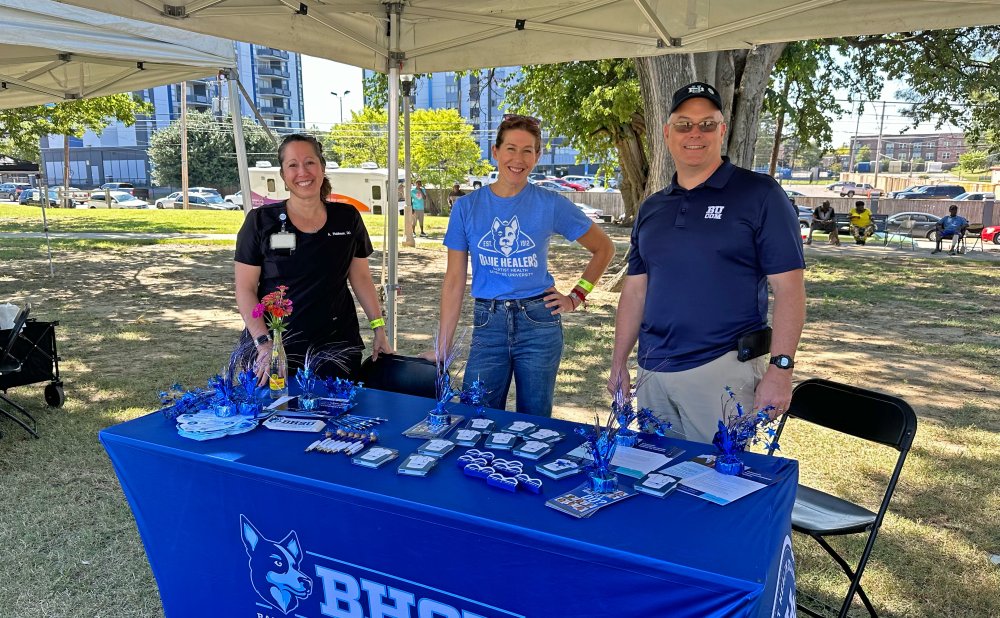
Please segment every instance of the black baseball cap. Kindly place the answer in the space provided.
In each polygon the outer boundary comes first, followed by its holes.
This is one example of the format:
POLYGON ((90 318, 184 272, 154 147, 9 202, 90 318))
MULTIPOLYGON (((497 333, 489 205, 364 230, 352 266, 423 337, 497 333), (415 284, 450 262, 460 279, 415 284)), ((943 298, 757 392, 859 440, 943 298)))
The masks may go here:
POLYGON ((703 98, 710 101, 722 112, 722 102, 719 94, 716 88, 709 84, 702 82, 694 82, 679 89, 674 93, 672 105, 669 113, 674 113, 678 107, 686 101, 693 98, 703 98))

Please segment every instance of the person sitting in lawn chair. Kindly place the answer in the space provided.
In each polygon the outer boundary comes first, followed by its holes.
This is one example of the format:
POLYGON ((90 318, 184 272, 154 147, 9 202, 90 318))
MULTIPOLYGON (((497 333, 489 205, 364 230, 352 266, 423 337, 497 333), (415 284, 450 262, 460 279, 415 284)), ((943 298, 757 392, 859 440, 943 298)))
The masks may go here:
POLYGON ((867 238, 871 237, 875 232, 875 225, 872 220, 871 211, 865 208, 865 203, 861 200, 855 201, 855 209, 850 212, 850 231, 857 245, 865 245, 867 238))
POLYGON ((835 212, 831 206, 829 201, 824 201, 821 206, 813 210, 812 219, 810 225, 809 236, 805 243, 807 245, 811 245, 813 233, 816 229, 822 231, 829 233, 829 242, 836 246, 840 246, 840 242, 837 228, 835 212))
POLYGON ((932 254, 940 253, 942 249, 942 240, 949 237, 952 241, 949 255, 956 255, 956 249, 960 240, 964 235, 969 225, 968 220, 962 217, 957 214, 958 208, 957 204, 949 206, 949 215, 944 217, 937 222, 936 227, 936 247, 932 254))

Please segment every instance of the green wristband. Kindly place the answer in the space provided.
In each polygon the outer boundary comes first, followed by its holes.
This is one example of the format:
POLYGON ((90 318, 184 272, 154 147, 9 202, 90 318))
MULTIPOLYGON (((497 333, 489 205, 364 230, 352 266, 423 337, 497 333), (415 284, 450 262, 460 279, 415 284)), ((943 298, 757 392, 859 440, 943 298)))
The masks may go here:
POLYGON ((370 321, 370 329, 374 330, 380 327, 385 327, 385 319, 380 317, 370 321))
POLYGON ((592 283, 582 278, 575 284, 589 294, 593 290, 594 286, 592 283))

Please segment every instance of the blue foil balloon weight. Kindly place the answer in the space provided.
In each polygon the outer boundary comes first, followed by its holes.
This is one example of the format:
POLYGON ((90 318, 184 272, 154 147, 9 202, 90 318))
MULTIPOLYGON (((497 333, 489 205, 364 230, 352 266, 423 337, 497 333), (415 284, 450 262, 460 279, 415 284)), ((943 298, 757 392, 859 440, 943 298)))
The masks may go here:
POLYGON ((310 411, 316 409, 318 395, 316 391, 318 380, 311 366, 305 366, 296 372, 296 382, 300 389, 298 404, 300 409, 310 411))
POLYGON ((734 392, 726 385, 722 403, 723 419, 718 421, 718 430, 713 439, 713 444, 719 452, 715 461, 715 469, 722 474, 735 475, 742 473, 745 469, 745 464, 740 457, 749 445, 763 444, 765 448, 779 449, 774 439, 775 435, 774 422, 767 413, 775 408, 770 405, 753 414, 746 414, 741 403, 736 401, 734 392), (762 432, 767 437, 761 437, 762 432))
POLYGON ((618 487, 618 476, 613 473, 602 475, 592 471, 589 475, 591 487, 594 492, 603 494, 615 492, 618 487))

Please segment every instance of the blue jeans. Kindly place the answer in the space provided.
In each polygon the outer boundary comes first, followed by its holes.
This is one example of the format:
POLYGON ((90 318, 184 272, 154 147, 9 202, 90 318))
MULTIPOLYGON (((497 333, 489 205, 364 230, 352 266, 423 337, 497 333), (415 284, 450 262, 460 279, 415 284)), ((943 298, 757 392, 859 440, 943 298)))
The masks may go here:
POLYGON ((551 417, 555 381, 562 353, 563 335, 560 315, 552 315, 541 296, 529 299, 511 300, 476 300, 474 307, 474 326, 469 358, 464 374, 464 385, 467 389, 476 378, 482 380, 488 392, 486 405, 492 408, 505 409, 512 378, 516 381, 516 412, 551 417))

